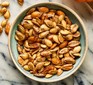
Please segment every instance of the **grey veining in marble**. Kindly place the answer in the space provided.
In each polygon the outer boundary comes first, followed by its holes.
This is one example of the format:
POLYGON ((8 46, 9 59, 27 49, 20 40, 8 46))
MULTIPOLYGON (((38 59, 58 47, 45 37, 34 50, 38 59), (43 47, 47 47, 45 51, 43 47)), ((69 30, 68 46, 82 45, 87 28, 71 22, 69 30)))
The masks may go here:
MULTIPOLYGON (((61 81, 54 83, 49 83, 47 84, 43 83, 39 83, 35 81, 31 80, 30 80, 24 76, 24 75, 19 72, 13 63, 10 57, 8 50, 8 45, 7 47, 8 41, 8 39, 4 32, 2 33, 4 34, 0 35, 0 85, 93 85, 93 44, 92 46, 93 41, 92 36, 93 38, 93 12, 89 9, 90 8, 86 6, 86 3, 78 3, 74 1, 76 0, 25 0, 25 2, 23 6, 19 6, 17 3, 17 0, 5 0, 10 2, 10 7, 7 9, 9 9, 11 13, 11 17, 9 21, 12 25, 12 23, 19 13, 23 10, 32 5, 36 3, 45 2, 52 2, 61 3, 66 5, 73 9, 74 11, 78 13, 78 14, 83 20, 86 26, 88 32, 88 36, 89 46, 87 54, 85 59, 82 65, 77 72, 68 78, 62 81, 61 81)), ((1 17, 0 17, 0 22, 5 18, 1 17)), ((0 2, 6 1, 4 0, 0 0, 0 2)))

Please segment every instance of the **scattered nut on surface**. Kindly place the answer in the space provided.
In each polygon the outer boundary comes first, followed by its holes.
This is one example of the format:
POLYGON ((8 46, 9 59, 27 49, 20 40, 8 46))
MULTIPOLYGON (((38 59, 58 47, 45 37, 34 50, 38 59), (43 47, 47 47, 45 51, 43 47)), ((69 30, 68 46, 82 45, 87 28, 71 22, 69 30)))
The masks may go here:
POLYGON ((22 6, 24 2, 24 0, 17 0, 18 4, 22 6))
POLYGON ((0 26, 0 35, 3 31, 3 29, 1 25, 0 26))
POLYGON ((6 19, 9 19, 10 17, 10 12, 11 11, 7 10, 4 15, 5 20, 6 19))
POLYGON ((1 3, 1 6, 4 7, 8 7, 10 3, 7 1, 5 1, 1 3))
POLYGON ((6 7, 2 7, 1 9, 1 13, 4 15, 6 13, 7 9, 6 7))
MULTIPOLYGON (((61 76, 64 71, 68 71, 72 69, 75 63, 77 62, 76 59, 80 57, 81 46, 80 45, 80 33, 78 30, 79 26, 76 24, 72 23, 68 16, 61 10, 58 10, 50 9, 46 7, 36 7, 38 8, 33 8, 29 10, 24 18, 21 23, 18 24, 18 29, 17 29, 15 34, 15 38, 17 42, 18 43, 17 48, 19 54, 18 59, 19 64, 26 70, 28 71, 35 76, 49 78, 55 75, 61 76)), ((8 35, 10 26, 7 25, 5 20, 4 22, 3 20, 2 25, 4 27, 6 23, 6 32, 8 35)), ((21 4, 20 5, 24 4, 23 3, 23 0, 18 0, 21 4)), ((9 14, 9 13, 7 13, 3 14, 8 16, 8 17, 5 18, 9 18, 9 14)))
POLYGON ((11 25, 10 25, 9 21, 6 25, 5 30, 5 32, 8 36, 10 29, 11 25))
POLYGON ((8 21, 7 19, 6 19, 2 21, 1 24, 2 27, 5 27, 8 21))

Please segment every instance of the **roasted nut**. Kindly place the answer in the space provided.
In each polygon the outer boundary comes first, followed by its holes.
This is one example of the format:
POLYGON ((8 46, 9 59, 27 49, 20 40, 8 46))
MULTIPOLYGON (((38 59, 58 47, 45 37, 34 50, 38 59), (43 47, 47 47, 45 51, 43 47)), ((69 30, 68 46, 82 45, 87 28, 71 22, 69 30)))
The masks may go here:
POLYGON ((55 52, 53 52, 52 55, 52 57, 57 57, 57 53, 55 52))
POLYGON ((46 75, 42 73, 35 73, 34 75, 38 77, 44 77, 46 75))
POLYGON ((74 35, 73 33, 73 37, 77 38, 80 37, 80 32, 78 30, 74 35))
POLYGON ((60 50, 59 53, 60 54, 64 54, 68 52, 69 51, 68 48, 64 48, 60 50))
POLYGON ((17 0, 18 4, 22 6, 24 2, 24 0, 17 0))
POLYGON ((4 27, 6 26, 8 20, 6 19, 1 22, 1 26, 4 27))
POLYGON ((37 58, 40 57, 41 59, 41 56, 39 52, 36 54, 37 58))
POLYGON ((55 42, 51 47, 50 49, 54 49, 57 45, 55 42))
MULTIPOLYGON (((10 30, 10 26, 11 28, 10 23, 7 23, 5 28, 5 32, 8 36, 10 30)), ((19 36, 18 35, 18 37, 19 37, 19 36)))
POLYGON ((39 33, 39 27, 38 27, 34 25, 33 28, 36 33, 39 33))
POLYGON ((4 7, 2 8, 1 9, 1 13, 4 14, 6 13, 7 9, 8 8, 4 7))
POLYGON ((39 32, 47 31, 51 28, 48 27, 44 24, 43 23, 40 27, 40 31, 39 32))
POLYGON ((59 44, 60 43, 57 35, 54 35, 53 38, 54 41, 59 44))
POLYGON ((35 69, 34 68, 34 66, 32 62, 29 62, 28 64, 28 68, 31 70, 35 69))
POLYGON ((62 25, 65 29, 67 24, 65 20, 62 20, 62 25))
POLYGON ((47 19, 43 21, 45 22, 45 24, 49 27, 51 28, 54 27, 53 22, 47 19))
POLYGON ((55 48, 49 51, 54 52, 55 52, 59 50, 59 47, 55 47, 55 48))
POLYGON ((59 32, 63 35, 67 35, 70 34, 70 31, 66 30, 62 30, 59 32))
POLYGON ((47 66, 46 66, 42 73, 46 74, 47 73, 51 70, 53 70, 55 67, 53 65, 49 65, 47 66))
POLYGON ((60 76, 63 72, 63 70, 59 69, 58 68, 57 75, 60 76))
POLYGON ((24 60, 29 58, 29 55, 27 53, 23 53, 23 54, 18 55, 24 59, 24 60))
POLYGON ((18 59, 18 63, 21 65, 22 65, 24 61, 19 55, 18 59))
POLYGON ((25 38, 26 40, 29 36, 29 32, 28 29, 25 29, 25 38))
POLYGON ((28 15, 24 17, 24 20, 31 20, 32 19, 31 15, 28 15))
MULTIPOLYGON (((16 31, 16 34, 17 36, 20 40, 21 41, 25 39, 25 35, 18 31, 16 31)), ((7 25, 6 24, 6 26, 7 26, 7 25)))
POLYGON ((36 65, 36 70, 40 70, 44 65, 44 62, 41 62, 36 65))
POLYGON ((47 48, 47 46, 43 44, 41 44, 42 49, 43 48, 47 48))
POLYGON ((69 41, 73 39, 73 35, 71 34, 70 34, 65 37, 67 41, 68 40, 69 41))
POLYGON ((47 13, 48 17, 49 18, 54 17, 55 13, 56 12, 51 11, 47 13))
POLYGON ((33 22, 32 24, 31 20, 25 20, 22 24, 25 29, 31 29, 33 26, 33 22))
POLYGON ((63 55, 61 54, 60 53, 59 58, 63 58, 63 55))
POLYGON ((0 16, 2 16, 2 10, 0 8, 0 16))
POLYGON ((42 72, 44 69, 44 67, 43 67, 37 72, 41 73, 42 73, 42 72))
POLYGON ((18 42, 18 44, 21 42, 17 35, 15 35, 15 38, 18 42), (20 42, 19 43, 19 41, 20 41, 20 42))
POLYGON ((69 55, 73 58, 75 58, 74 54, 73 56, 73 51, 69 51, 69 55))
POLYGON ((78 30, 79 26, 76 24, 72 24, 71 27, 71 32, 74 33, 78 30))
POLYGON ((76 57, 80 57, 80 53, 74 53, 72 54, 76 57))
POLYGON ((45 44, 49 47, 51 47, 53 45, 51 41, 47 39, 44 39, 45 44))
POLYGON ((48 74, 46 74, 45 78, 49 78, 53 76, 54 75, 48 74))
POLYGON ((50 33, 54 33, 54 34, 58 32, 58 29, 56 28, 52 28, 51 30, 50 28, 50 33))
POLYGON ((24 63, 23 61, 22 66, 27 65, 29 61, 27 58, 25 61, 24 59, 24 63))
POLYGON ((41 17, 41 18, 44 22, 45 19, 48 19, 48 15, 45 13, 43 13, 41 17))
POLYGON ((27 66, 29 65, 24 65, 24 67, 23 68, 28 71, 31 69, 27 66))
POLYGON ((1 6, 4 7, 8 7, 10 3, 7 1, 5 1, 1 3, 1 6))
POLYGON ((68 43, 69 42, 65 41, 59 45, 59 48, 63 48, 67 46, 68 43))
POLYGON ((56 68, 54 69, 49 71, 48 73, 54 75, 57 73, 57 69, 56 68))
POLYGON ((74 47, 79 45, 81 43, 78 41, 72 40, 74 41, 70 41, 68 44, 69 47, 74 47))
POLYGON ((11 11, 7 10, 4 15, 5 20, 6 19, 9 19, 10 17, 10 12, 11 11))
POLYGON ((60 15, 59 18, 58 18, 61 23, 62 19, 63 21, 65 16, 64 15, 60 15))
POLYGON ((56 58, 52 58, 52 63, 56 65, 60 64, 60 59, 56 58))
POLYGON ((66 16, 65 17, 66 23, 70 25, 72 24, 71 20, 66 16))
POLYGON ((73 65, 71 64, 66 64, 62 66, 62 69, 67 71, 72 69, 73 67, 73 65))
POLYGON ((29 36, 32 36, 33 32, 33 29, 30 29, 29 32, 29 36))
POLYGON ((40 44, 41 43, 32 43, 34 44, 30 44, 30 48, 39 48, 40 44))
POLYGON ((23 26, 19 24, 18 25, 18 30, 22 33, 24 34, 25 32, 25 30, 23 26))
MULTIPOLYGON (((41 56, 37 55, 39 56, 36 55, 36 60, 37 62, 41 62, 42 60, 42 56, 40 55, 41 56)), ((35 54, 34 53, 34 55, 35 55, 35 54)))
POLYGON ((58 34, 58 38, 61 44, 64 40, 64 39, 60 33, 58 34))
POLYGON ((25 41, 23 46, 27 48, 31 48, 30 47, 27 40, 25 41))
POLYGON ((24 46, 24 50, 27 52, 30 52, 30 49, 25 47, 24 46))
POLYGON ((70 55, 71 54, 68 53, 64 54, 64 57, 70 57, 70 55))
POLYGON ((75 64, 76 61, 71 57, 65 57, 64 59, 64 63, 69 64, 75 64))
POLYGON ((3 31, 3 29, 1 25, 0 26, 0 35, 3 31))
POLYGON ((57 15, 55 15, 52 20, 53 21, 57 24, 59 24, 60 23, 59 18, 59 16, 57 15))
POLYGON ((23 49, 18 43, 17 45, 17 49, 19 53, 22 53, 23 49))
POLYGON ((57 13, 57 15, 61 16, 59 15, 65 15, 63 11, 58 10, 57 13))
POLYGON ((29 15, 37 9, 35 8, 31 8, 27 13, 27 15, 29 15))
POLYGON ((77 53, 80 52, 81 48, 82 47, 78 46, 73 49, 73 53, 77 53))
POLYGON ((49 33, 49 31, 44 31, 46 32, 43 32, 39 34, 39 38, 45 38, 49 33))
POLYGON ((48 12, 50 10, 46 7, 38 7, 38 10, 41 12, 48 12))
POLYGON ((53 40, 53 36, 55 35, 48 35, 48 39, 51 40, 53 40))
POLYGON ((33 11, 31 15, 32 17, 33 18, 39 17, 38 18, 40 17, 42 13, 41 13, 38 11, 34 11, 34 13, 33 11))
POLYGON ((41 56, 45 56, 46 57, 52 54, 51 53, 51 52, 47 50, 48 51, 43 51, 41 52, 41 56))
POLYGON ((39 37, 34 36, 30 36, 28 39, 28 42, 29 44, 37 42, 38 38, 39 37))
POLYGON ((37 20, 38 19, 32 19, 32 23, 37 26, 39 27, 40 25, 37 20))
POLYGON ((32 54, 31 58, 32 57, 34 59, 36 59, 37 55, 36 54, 32 54))
POLYGON ((72 25, 67 24, 66 27, 67 30, 70 30, 70 26, 72 25))
POLYGON ((50 61, 45 61, 44 64, 44 66, 46 66, 50 65, 50 61))

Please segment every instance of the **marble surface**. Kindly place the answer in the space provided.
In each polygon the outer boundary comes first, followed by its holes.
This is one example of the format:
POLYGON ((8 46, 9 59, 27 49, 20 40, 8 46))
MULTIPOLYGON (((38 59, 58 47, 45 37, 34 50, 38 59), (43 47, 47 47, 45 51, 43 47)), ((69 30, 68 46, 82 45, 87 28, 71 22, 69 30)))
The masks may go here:
MULTIPOLYGON (((78 3, 73 0, 25 0, 25 2, 23 6, 19 6, 17 3, 17 0, 5 0, 10 2, 10 7, 7 9, 9 9, 11 13, 11 17, 9 21, 12 25, 12 23, 15 19, 18 14, 23 10, 32 5, 36 3, 45 2, 55 2, 64 4, 68 6, 74 10, 76 12, 77 12, 84 22, 86 26, 88 34, 88 38, 89 44, 88 51, 85 59, 82 65, 77 72, 68 78, 62 81, 60 81, 55 83, 51 83, 45 84, 47 83, 41 83, 31 80, 27 78, 17 70, 17 69, 13 63, 9 54, 8 49, 8 39, 4 32, 2 33, 4 34, 0 35, 0 85, 93 85, 93 44, 92 46, 93 40, 92 38, 93 34, 93 11, 91 11, 87 5, 85 4, 87 3, 78 3)), ((0 17, 0 22, 5 18, 1 17, 0 17)), ((0 0, 0 2, 6 1, 4 0, 0 0)))

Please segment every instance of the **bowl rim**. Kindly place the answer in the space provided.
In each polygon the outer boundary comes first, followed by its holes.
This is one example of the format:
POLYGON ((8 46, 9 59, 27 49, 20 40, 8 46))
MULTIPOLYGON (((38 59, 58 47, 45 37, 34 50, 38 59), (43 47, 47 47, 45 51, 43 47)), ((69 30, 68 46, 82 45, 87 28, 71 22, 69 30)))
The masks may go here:
POLYGON ((88 37, 87 33, 86 28, 82 20, 76 12, 67 6, 63 4, 52 2, 42 2, 44 3, 40 3, 32 5, 28 7, 21 12, 19 14, 14 21, 11 27, 10 32, 8 38, 8 47, 9 53, 13 61, 13 62, 19 71, 27 77, 33 80, 40 82, 48 83, 51 82, 56 82, 64 79, 70 76, 77 71, 83 62, 85 58, 88 48, 88 37), (82 59, 75 69, 67 75, 66 75, 63 77, 59 79, 55 78, 57 79, 51 80, 50 79, 45 81, 46 80, 41 79, 43 80, 40 80, 33 78, 24 72, 17 64, 14 58, 12 53, 10 41, 11 41, 12 30, 15 23, 21 14, 25 12, 26 10, 31 8, 33 6, 40 5, 41 4, 50 4, 59 6, 65 9, 70 11, 71 13, 75 15, 75 16, 79 21, 81 24, 85 34, 86 43, 85 41, 86 45, 83 57, 82 58, 82 59))

